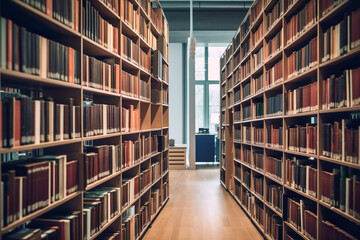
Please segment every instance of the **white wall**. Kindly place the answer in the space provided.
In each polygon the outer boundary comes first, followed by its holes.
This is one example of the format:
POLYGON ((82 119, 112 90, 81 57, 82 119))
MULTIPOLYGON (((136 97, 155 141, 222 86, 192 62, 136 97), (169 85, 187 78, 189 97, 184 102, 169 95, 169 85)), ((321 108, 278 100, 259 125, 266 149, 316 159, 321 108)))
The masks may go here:
POLYGON ((175 139, 175 144, 181 144, 186 142, 183 138, 183 128, 184 124, 183 119, 183 101, 184 103, 183 94, 183 70, 185 66, 183 66, 183 47, 182 43, 169 43, 169 76, 170 80, 169 98, 169 129, 170 139, 175 139))

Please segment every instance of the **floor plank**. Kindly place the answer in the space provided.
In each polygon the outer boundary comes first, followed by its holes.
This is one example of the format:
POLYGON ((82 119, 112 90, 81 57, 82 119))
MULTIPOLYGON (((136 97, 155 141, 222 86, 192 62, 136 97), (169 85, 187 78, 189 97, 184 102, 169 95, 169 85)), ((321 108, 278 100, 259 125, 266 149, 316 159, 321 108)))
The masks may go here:
POLYGON ((174 170, 170 171, 170 199, 151 227, 147 232, 143 239, 146 240, 179 240, 183 239, 192 240, 217 240, 250 239, 252 240, 263 239, 261 235, 253 225, 246 215, 231 196, 220 184, 219 179, 219 169, 207 169, 205 170, 174 170))

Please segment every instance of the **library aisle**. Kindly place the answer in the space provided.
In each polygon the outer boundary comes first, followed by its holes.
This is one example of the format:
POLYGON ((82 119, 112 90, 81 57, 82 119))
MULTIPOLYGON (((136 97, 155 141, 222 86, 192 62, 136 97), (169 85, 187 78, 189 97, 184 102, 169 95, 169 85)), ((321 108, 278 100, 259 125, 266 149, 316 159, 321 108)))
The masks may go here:
POLYGON ((210 240, 241 239, 249 239, 253 240, 262 239, 262 237, 246 215, 227 192, 219 183, 219 169, 208 169, 204 170, 189 170, 185 171, 179 170, 170 170, 170 199, 167 205, 159 215, 144 237, 144 240, 155 240, 169 239, 173 240, 180 239, 195 240, 206 239, 210 240))

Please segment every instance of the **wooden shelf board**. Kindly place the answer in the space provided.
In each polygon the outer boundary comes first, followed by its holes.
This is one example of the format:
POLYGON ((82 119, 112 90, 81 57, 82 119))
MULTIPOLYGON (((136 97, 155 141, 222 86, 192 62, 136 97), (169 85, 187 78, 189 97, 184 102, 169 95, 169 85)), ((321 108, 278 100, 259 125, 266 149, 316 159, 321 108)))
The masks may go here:
POLYGON ((123 34, 128 37, 132 39, 133 39, 137 40, 139 37, 135 30, 124 20, 122 18, 121 22, 122 28, 122 34, 123 34))
POLYGON ((360 56, 360 46, 356 47, 357 48, 352 49, 346 54, 333 59, 331 59, 320 64, 319 67, 321 69, 325 68, 329 68, 334 67, 347 61, 349 61, 359 56, 360 56))
POLYGON ((336 164, 345 166, 357 169, 360 169, 360 164, 357 164, 349 162, 338 160, 323 156, 319 156, 319 159, 323 161, 334 163, 336 164))
POLYGON ((293 114, 288 114, 284 115, 284 118, 292 118, 296 117, 295 118, 304 116, 308 116, 317 115, 317 111, 307 111, 309 112, 304 112, 293 114))
POLYGON ((321 23, 325 23, 329 20, 331 19, 340 13, 342 13, 344 9, 348 7, 348 6, 351 1, 352 0, 346 0, 344 1, 330 11, 325 14, 325 15, 320 18, 319 22, 321 23))
POLYGON ((269 56, 264 62, 264 64, 266 67, 273 64, 273 63, 278 61, 278 60, 282 58, 283 48, 281 47, 280 49, 270 55, 269 56))
POLYGON ((346 213, 335 207, 331 206, 328 204, 320 200, 319 199, 319 204, 324 207, 325 207, 330 210, 334 212, 351 221, 358 225, 360 225, 360 219, 356 219, 356 218, 346 213))
POLYGON ((266 33, 265 32, 264 38, 266 39, 270 39, 270 37, 272 37, 277 31, 278 33, 279 28, 282 28, 282 17, 281 17, 277 19, 266 33))
POLYGON ((283 81, 281 81, 276 84, 270 87, 265 89, 265 91, 266 93, 271 91, 276 90, 282 87, 283 85, 283 81))
POLYGON ((121 57, 122 59, 122 63, 124 68, 125 67, 133 70, 137 70, 136 71, 140 69, 137 63, 133 62, 134 61, 131 61, 124 56, 122 57, 121 57))
POLYGON ((336 113, 346 112, 359 111, 360 111, 360 105, 356 105, 358 106, 349 107, 333 108, 329 110, 319 110, 320 115, 321 114, 336 113))
POLYGON ((257 67, 256 68, 252 73, 251 75, 252 77, 256 76, 262 72, 263 72, 263 69, 264 63, 262 63, 257 67))
POLYGON ((0 148, 0 154, 14 152, 24 151, 28 150, 32 150, 42 148, 54 147, 57 146, 70 144, 77 143, 81 142, 83 140, 80 138, 75 138, 77 139, 72 139, 60 141, 46 142, 38 144, 34 144, 22 145, 17 147, 7 148, 0 148))
POLYGON ((117 218, 121 217, 121 215, 120 213, 118 214, 114 217, 107 223, 98 231, 95 233, 89 238, 87 239, 92 240, 96 239, 101 233, 102 233, 112 224, 117 220, 119 219, 117 218))
POLYGON ((233 175, 234 179, 240 183, 241 183, 241 181, 238 177, 234 175, 234 177, 233 175))
POLYGON ((91 87, 82 86, 82 89, 86 92, 87 92, 100 95, 115 97, 119 97, 119 99, 121 95, 118 93, 113 92, 99 89, 91 87))
POLYGON ((120 16, 112 9, 108 6, 102 1, 98 0, 91 0, 91 2, 92 6, 96 8, 100 13, 103 18, 110 20, 116 20, 112 22, 119 22, 120 20, 120 16))
POLYGON ((60 80, 45 78, 39 76, 11 70, 5 69, 0 68, 1 80, 4 81, 10 80, 12 83, 12 81, 16 81, 28 84, 37 84, 42 86, 57 87, 62 87, 76 89, 81 89, 81 85, 62 81, 60 80))
POLYGON ((27 215, 20 219, 10 224, 5 227, 1 228, 1 234, 4 234, 29 221, 47 212, 52 210, 61 205, 81 195, 82 193, 81 191, 77 191, 77 192, 71 194, 62 199, 55 202, 45 207, 27 215))
POLYGON ((264 176, 273 181, 279 184, 279 185, 283 185, 282 179, 281 181, 278 179, 266 173, 265 172, 264 176))
POLYGON ((251 24, 251 30, 252 30, 258 27, 262 21, 263 17, 263 9, 262 9, 258 16, 251 24))
POLYGON ((114 173, 99 180, 86 186, 85 191, 91 190, 92 189, 112 179, 116 177, 117 176, 121 175, 121 172, 123 171, 119 171, 115 173, 114 173))
POLYGON ((315 202, 317 202, 317 198, 314 197, 308 194, 306 194, 306 193, 292 187, 287 184, 283 184, 285 188, 296 193, 305 197, 315 202))
POLYGON ((264 201, 265 205, 274 212, 281 218, 283 218, 283 214, 276 209, 266 201, 264 201))
POLYGON ((310 37, 316 35, 317 29, 317 22, 315 22, 312 24, 302 33, 295 39, 289 43, 284 47, 284 51, 291 51, 298 48, 304 43, 305 39, 307 39, 307 42, 311 40, 310 37))
POLYGON ((294 226, 287 221, 285 219, 284 222, 283 220, 284 224, 290 228, 295 232, 301 237, 306 240, 311 240, 308 238, 303 234, 294 226))
POLYGON ((292 15, 298 11, 300 6, 306 2, 308 1, 306 0, 297 0, 290 6, 288 6, 288 8, 285 13, 284 16, 286 18, 290 17, 292 15))
POLYGON ((316 74, 317 70, 317 67, 315 66, 295 76, 291 77, 291 78, 284 81, 284 85, 285 84, 296 81, 300 80, 300 79, 308 77, 316 74))
POLYGON ((84 54, 101 57, 107 57, 114 58, 120 60, 120 55, 111 51, 98 43, 90 39, 83 35, 82 37, 83 41, 83 44, 84 54))
POLYGON ((253 171, 259 174, 264 175, 264 172, 257 169, 253 167, 252 169, 251 167, 252 171, 253 171))
POLYGON ((255 43, 255 44, 250 51, 253 55, 254 54, 257 53, 260 48, 263 47, 263 43, 264 37, 260 37, 262 38, 258 40, 259 41, 255 43))
POLYGON ((247 54, 244 56, 240 62, 240 65, 244 65, 244 64, 250 57, 251 53, 250 49, 247 54))
POLYGON ((103 139, 108 138, 121 136, 122 135, 121 132, 116 133, 106 134, 93 136, 87 137, 85 137, 81 140, 86 141, 92 140, 103 139))
POLYGON ((276 151, 283 152, 283 148, 274 147, 266 146, 266 144, 264 148, 270 150, 276 151))
POLYGON ((290 154, 302 156, 311 158, 309 157, 311 157, 316 159, 317 157, 317 155, 315 154, 311 154, 302 152, 294 151, 286 149, 285 148, 284 152, 290 154))

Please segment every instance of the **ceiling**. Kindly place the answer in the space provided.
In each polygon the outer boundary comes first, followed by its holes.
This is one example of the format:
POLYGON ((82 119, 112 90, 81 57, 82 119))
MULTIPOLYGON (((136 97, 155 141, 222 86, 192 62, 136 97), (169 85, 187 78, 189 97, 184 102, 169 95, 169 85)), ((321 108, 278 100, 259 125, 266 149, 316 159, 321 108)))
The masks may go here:
MULTIPOLYGON (((194 36, 197 42, 210 43, 229 43, 234 34, 254 0, 228 0, 224 1, 216 0, 198 0, 193 2, 193 17, 194 21, 193 26, 194 32, 194 36)), ((190 19, 190 1, 178 0, 159 0, 162 6, 169 24, 170 32, 170 42, 187 42, 187 38, 189 37, 190 19)))

